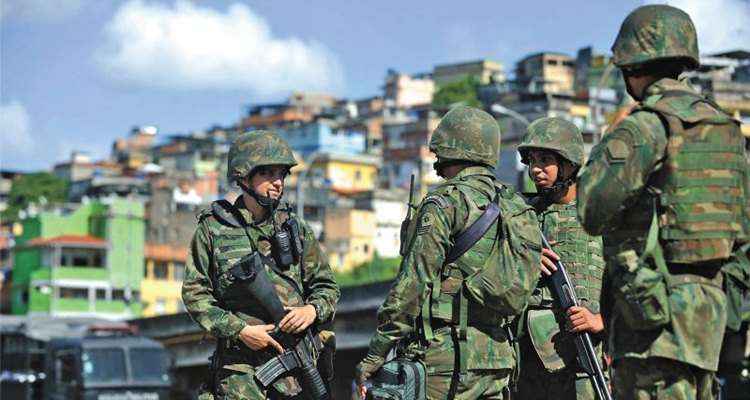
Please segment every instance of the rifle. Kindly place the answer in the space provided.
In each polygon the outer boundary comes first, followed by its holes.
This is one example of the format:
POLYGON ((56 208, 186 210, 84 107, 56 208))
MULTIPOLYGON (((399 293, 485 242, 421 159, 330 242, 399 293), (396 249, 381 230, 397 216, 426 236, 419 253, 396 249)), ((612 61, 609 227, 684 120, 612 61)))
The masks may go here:
MULTIPOLYGON (((611 396, 595 351, 590 334, 586 332, 581 332, 574 335, 574 341, 577 351, 577 358, 579 363, 583 369, 589 376, 599 399, 602 400, 612 400, 611 396)), ((574 287, 563 264, 559 260, 555 262, 557 269, 549 278, 552 284, 553 290, 563 310, 566 310, 574 306, 579 306, 579 302, 575 294, 574 287)), ((551 245, 542 233, 542 240, 544 248, 551 249, 551 245)))
MULTIPOLYGON (((284 352, 273 357, 257 368, 255 376, 263 387, 268 387, 280 377, 296 370, 302 379, 303 390, 311 400, 329 400, 330 396, 323 380, 317 368, 316 363, 323 346, 318 336, 312 328, 308 328, 305 332, 299 335, 288 334, 278 331, 272 334, 284 348, 284 352)), ((264 267, 264 258, 257 251, 244 257, 229 269, 229 273, 232 278, 244 283, 255 297, 277 326, 286 314, 285 310, 264 267)))
POLYGON ((405 255, 406 249, 406 239, 407 230, 412 218, 413 201, 414 195, 414 187, 415 175, 412 173, 410 181, 409 196, 409 200, 407 206, 407 214, 405 218, 402 222, 400 230, 400 248, 399 252, 402 257, 405 255))

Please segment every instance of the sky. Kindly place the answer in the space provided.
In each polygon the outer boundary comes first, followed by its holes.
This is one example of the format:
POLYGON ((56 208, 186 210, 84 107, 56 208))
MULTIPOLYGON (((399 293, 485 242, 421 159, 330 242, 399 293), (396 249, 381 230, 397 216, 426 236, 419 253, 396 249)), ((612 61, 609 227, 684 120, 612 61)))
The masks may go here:
MULTIPOLYGON (((302 1, 74 0, 0 0, 0 169, 28 171, 52 168, 54 164, 68 159, 72 150, 87 151, 96 159, 108 156, 114 139, 126 136, 134 125, 157 125, 160 137, 236 124, 249 104, 282 101, 294 90, 320 91, 355 99, 379 94, 388 68, 407 73, 428 72, 437 64, 485 58, 500 61, 509 73, 524 55, 541 51, 557 51, 574 55, 579 48, 592 45, 597 52, 607 53, 625 16, 644 1, 529 0, 523 1, 354 1, 348 0, 302 1)), ((685 10, 695 19, 702 53, 750 47, 750 0, 673 0, 668 2, 685 10)))

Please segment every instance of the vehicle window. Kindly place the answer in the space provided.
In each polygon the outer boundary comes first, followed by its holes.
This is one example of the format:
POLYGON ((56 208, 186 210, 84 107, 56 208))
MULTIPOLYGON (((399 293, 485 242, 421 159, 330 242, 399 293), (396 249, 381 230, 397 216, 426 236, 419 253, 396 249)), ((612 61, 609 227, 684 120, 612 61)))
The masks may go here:
POLYGON ((125 357, 122 349, 114 348, 109 349, 103 348, 101 349, 89 349, 85 350, 82 356, 83 378, 86 383, 107 383, 125 381, 126 377, 125 357))
POLYGON ((133 380, 139 381, 143 380, 152 381, 169 382, 169 375, 170 361, 167 352, 161 349, 149 348, 130 348, 131 373, 133 380))

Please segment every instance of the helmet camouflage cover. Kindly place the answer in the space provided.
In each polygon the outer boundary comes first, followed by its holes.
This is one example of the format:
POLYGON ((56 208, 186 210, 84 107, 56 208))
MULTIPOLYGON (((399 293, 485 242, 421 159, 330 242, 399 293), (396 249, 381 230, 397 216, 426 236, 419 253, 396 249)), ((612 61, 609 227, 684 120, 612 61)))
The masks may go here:
POLYGON ((245 133, 239 136, 231 145, 228 155, 228 159, 227 178, 229 182, 245 177, 251 173, 256 167, 268 165, 283 165, 291 168, 297 164, 293 156, 292 151, 287 142, 274 132, 268 131, 260 130, 245 133))
POLYGON ((584 159, 584 152, 582 135, 578 127, 572 123, 564 119, 555 117, 537 119, 528 126, 527 132, 518 148, 523 163, 528 165, 529 161, 528 154, 531 149, 546 149, 554 152, 575 165, 582 166, 584 159))
POLYGON ((442 159, 470 161, 486 165, 490 167, 495 167, 499 160, 500 138, 500 129, 495 119, 489 114, 482 110, 466 106, 459 106, 450 110, 441 120, 431 137, 429 149, 442 159))
POLYGON ((699 53, 695 26, 687 13, 677 8, 665 5, 646 5, 638 8, 629 14, 622 24, 616 39, 612 47, 613 55, 613 63, 620 68, 634 66, 655 60, 680 59, 686 61, 688 67, 692 69, 699 67, 699 53))

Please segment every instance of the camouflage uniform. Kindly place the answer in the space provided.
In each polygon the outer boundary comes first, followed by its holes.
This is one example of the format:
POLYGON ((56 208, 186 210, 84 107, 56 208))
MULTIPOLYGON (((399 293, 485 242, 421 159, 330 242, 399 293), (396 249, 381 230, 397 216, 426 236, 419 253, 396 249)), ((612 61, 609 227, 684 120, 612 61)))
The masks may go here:
POLYGON ((386 354, 400 341, 406 352, 423 360, 427 368, 427 395, 429 399, 442 399, 454 394, 458 399, 501 398, 507 395, 510 373, 515 364, 514 353, 505 328, 511 317, 522 311, 538 278, 537 266, 540 261, 540 236, 533 211, 520 196, 495 180, 492 168, 498 161, 500 132, 495 120, 485 112, 467 107, 457 107, 447 113, 431 138, 430 149, 438 155, 439 163, 460 160, 477 163, 464 169, 429 193, 417 208, 417 216, 407 228, 405 252, 399 274, 378 314, 378 329, 371 341, 367 358, 358 365, 359 379, 365 379, 381 365, 386 354), (453 239, 479 217, 498 192, 501 225, 496 221, 478 242, 454 262, 444 265, 444 261, 453 245, 453 239))
MULTIPOLYGON (((606 269, 602 298, 602 309, 609 334, 609 350, 614 359, 613 378, 615 397, 619 399, 708 399, 715 388, 714 379, 727 313, 720 270, 745 235, 747 220, 743 212, 748 200, 746 192, 747 163, 744 157, 744 144, 737 123, 712 103, 696 93, 685 82, 664 78, 648 86, 638 107, 595 147, 578 180, 578 215, 585 229, 592 234, 603 234, 606 269)), ((687 14, 670 6, 646 6, 633 11, 624 22, 613 47, 615 63, 622 69, 637 68, 644 62, 654 60, 681 60, 688 68, 698 66, 698 51, 694 27, 687 14)))
MULTIPOLYGON (((524 319, 525 326, 520 336, 520 372, 518 384, 518 397, 522 399, 596 399, 595 391, 587 374, 580 370, 576 360, 576 348, 571 336, 566 329, 568 318, 564 310, 557 307, 546 279, 541 279, 535 289, 524 319)), ((586 234, 576 217, 576 203, 558 204, 551 196, 558 193, 532 195, 528 202, 536 209, 541 229, 566 267, 575 286, 576 295, 583 305, 596 315, 600 312, 599 299, 604 268, 601 237, 586 234)), ((529 164, 529 151, 535 149, 552 151, 578 168, 583 164, 583 139, 577 127, 569 122, 559 118, 543 118, 533 122, 518 149, 524 164, 529 164)), ((564 195, 568 189, 566 185, 559 195, 564 195)), ((601 355, 601 344, 597 348, 601 355)), ((558 177, 558 182, 563 181, 562 177, 558 177)))
MULTIPOLYGON (((261 351, 253 351, 238 338, 238 334, 245 326, 272 323, 257 301, 240 282, 231 279, 228 269, 242 257, 257 250, 264 256, 270 256, 275 225, 271 218, 255 223, 240 196, 233 205, 242 217, 230 222, 208 209, 199 214, 199 223, 191 243, 182 291, 183 301, 192 318, 204 329, 217 339, 217 348, 212 359, 212 391, 215 398, 230 399, 250 399, 293 396, 301 391, 295 378, 281 379, 274 384, 274 389, 267 393, 254 379, 254 369, 277 352, 271 348, 261 351)), ((302 262, 283 270, 266 263, 266 270, 284 306, 314 305, 317 313, 316 325, 331 321, 340 294, 332 272, 311 229, 303 221, 301 236, 304 248, 302 262)), ((288 145, 274 133, 259 131, 240 136, 233 145, 229 155, 229 181, 248 175, 255 167, 265 165, 295 165, 288 145)), ((273 214, 279 220, 299 217, 280 211, 273 214)), ((209 394, 201 398, 211 398, 209 394)))

